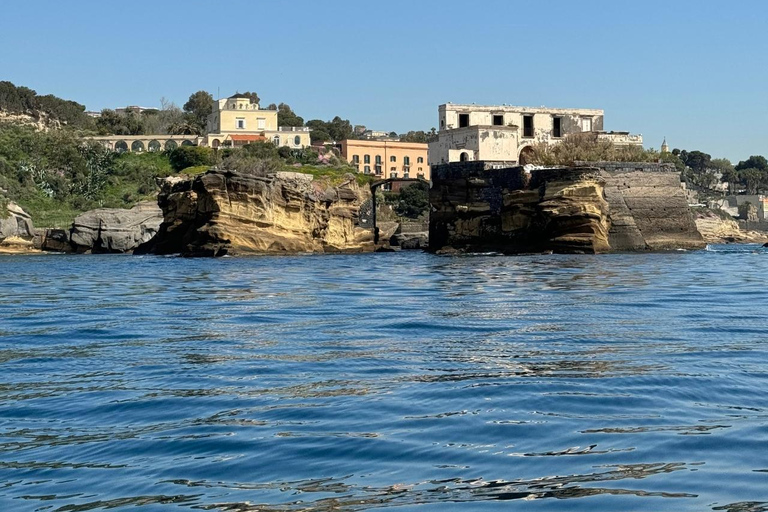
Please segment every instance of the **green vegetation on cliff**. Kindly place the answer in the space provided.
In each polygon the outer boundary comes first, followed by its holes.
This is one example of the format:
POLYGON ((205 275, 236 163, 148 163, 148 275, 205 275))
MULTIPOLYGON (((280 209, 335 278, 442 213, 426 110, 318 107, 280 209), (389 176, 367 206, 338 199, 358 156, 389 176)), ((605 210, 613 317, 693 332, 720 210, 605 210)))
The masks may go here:
POLYGON ((166 155, 158 154, 112 153, 96 143, 84 143, 72 130, 54 130, 39 132, 30 127, 0 122, 0 194, 19 203, 31 215, 37 227, 62 227, 68 225, 79 212, 98 207, 132 207, 136 202, 152 197, 156 194, 155 178, 174 173, 166 155))
POLYGON ((51 119, 72 127, 84 129, 94 129, 94 120, 85 114, 85 106, 73 101, 62 99, 52 95, 38 95, 34 90, 21 86, 16 86, 8 81, 0 81, 0 111, 16 114, 24 114, 37 117, 41 114, 45 114, 51 119))

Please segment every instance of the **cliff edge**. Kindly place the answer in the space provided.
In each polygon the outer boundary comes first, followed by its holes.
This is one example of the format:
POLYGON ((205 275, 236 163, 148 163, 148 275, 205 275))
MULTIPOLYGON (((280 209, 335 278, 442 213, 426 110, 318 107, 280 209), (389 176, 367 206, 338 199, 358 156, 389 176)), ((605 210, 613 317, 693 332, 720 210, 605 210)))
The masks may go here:
POLYGON ((486 252, 519 253, 552 251, 566 253, 601 253, 615 251, 649 251, 704 248, 705 244, 697 229, 681 188, 678 172, 659 164, 596 163, 577 167, 528 170, 521 167, 497 169, 483 162, 464 162, 437 166, 432 173, 430 232, 430 252, 486 252))
POLYGON ((359 221, 360 204, 370 197, 370 193, 359 187, 353 175, 337 187, 325 187, 310 175, 290 172, 280 172, 266 176, 223 170, 210 170, 204 174, 193 177, 170 177, 161 182, 158 203, 163 212, 163 220, 158 233, 153 239, 139 247, 135 253, 173 254, 178 253, 188 256, 215 256, 259 253, 334 252, 361 252, 373 250, 373 230, 361 227, 359 221))

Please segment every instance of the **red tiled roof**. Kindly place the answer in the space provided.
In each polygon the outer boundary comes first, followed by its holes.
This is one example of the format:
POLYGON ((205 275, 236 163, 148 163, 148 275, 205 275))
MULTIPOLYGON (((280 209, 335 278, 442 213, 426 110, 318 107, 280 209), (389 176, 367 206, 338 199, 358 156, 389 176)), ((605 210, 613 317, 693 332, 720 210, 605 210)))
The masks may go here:
POLYGON ((250 142, 261 141, 265 141, 266 137, 262 135, 254 134, 255 135, 239 134, 230 135, 231 140, 236 141, 250 142))

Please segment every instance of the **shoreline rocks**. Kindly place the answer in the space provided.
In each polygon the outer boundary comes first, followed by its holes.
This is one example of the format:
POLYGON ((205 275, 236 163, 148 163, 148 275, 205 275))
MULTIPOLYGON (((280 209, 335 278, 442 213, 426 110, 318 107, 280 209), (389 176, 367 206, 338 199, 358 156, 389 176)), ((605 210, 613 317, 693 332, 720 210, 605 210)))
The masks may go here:
POLYGON ((280 172, 267 176, 215 169, 191 178, 173 177, 162 180, 158 202, 163 212, 163 222, 157 237, 140 247, 136 253, 179 254, 186 256, 210 256, 314 252, 318 253, 339 252, 368 252, 373 250, 373 231, 360 225, 359 211, 361 204, 370 197, 370 192, 358 186, 354 175, 348 175, 345 182, 335 187, 325 187, 310 175, 290 172, 280 172))
POLYGON ((31 216, 24 211, 20 206, 13 202, 9 202, 3 207, 0 206, 0 253, 7 253, 16 254, 32 252, 37 252, 33 244, 35 233, 35 229, 32 222, 31 216))
POLYGON ((432 171, 431 208, 429 243, 431 252, 498 252, 511 254, 552 252, 565 253, 602 253, 616 251, 655 251, 704 248, 706 244, 697 230, 680 184, 679 173, 663 164, 599 163, 581 167, 536 169, 529 170, 522 167, 496 168, 484 162, 465 162, 441 165, 432 171))
MULTIPOLYGON (((128 253, 152 239, 157 233, 163 218, 161 209, 154 202, 142 202, 129 209, 121 209, 103 208, 88 211, 76 216, 69 234, 69 241, 75 253, 128 253)), ((58 232, 59 230, 49 230, 44 243, 45 247, 65 247, 64 234, 58 232)))

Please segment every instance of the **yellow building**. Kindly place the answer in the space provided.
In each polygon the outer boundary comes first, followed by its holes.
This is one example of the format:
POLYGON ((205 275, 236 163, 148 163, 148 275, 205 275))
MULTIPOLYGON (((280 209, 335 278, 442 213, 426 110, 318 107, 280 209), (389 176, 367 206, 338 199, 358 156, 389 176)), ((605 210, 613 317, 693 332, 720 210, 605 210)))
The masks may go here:
POLYGON ((366 174, 372 174, 383 179, 396 178, 421 178, 430 181, 430 168, 428 164, 428 144, 424 143, 366 140, 345 140, 341 142, 341 155, 360 172, 366 174))
POLYGON ((260 109, 258 103, 253 103, 250 97, 238 93, 228 98, 219 100, 216 105, 214 111, 208 116, 205 136, 202 144, 215 148, 222 146, 239 146, 258 141, 270 141, 279 146, 286 146, 293 149, 300 149, 310 146, 310 129, 306 127, 279 127, 277 117, 279 113, 275 110, 260 109))

